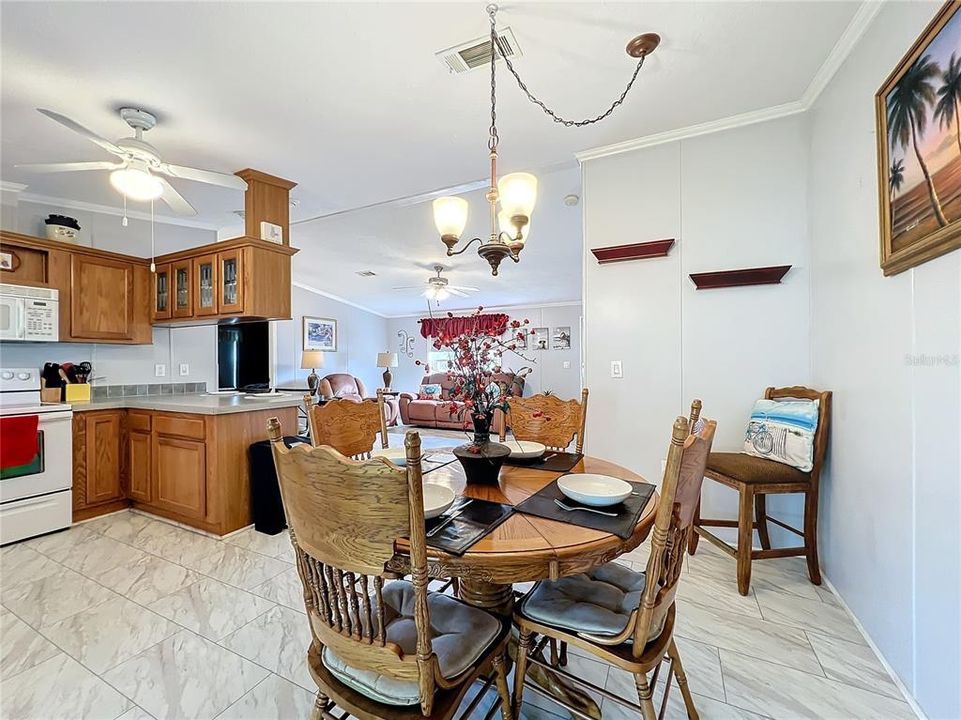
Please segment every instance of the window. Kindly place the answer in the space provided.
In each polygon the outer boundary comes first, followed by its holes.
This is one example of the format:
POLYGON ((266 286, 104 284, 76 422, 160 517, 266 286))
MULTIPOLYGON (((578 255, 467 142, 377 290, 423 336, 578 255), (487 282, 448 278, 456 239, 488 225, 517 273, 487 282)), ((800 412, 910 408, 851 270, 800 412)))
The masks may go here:
MULTIPOLYGON (((444 372, 448 371, 448 363, 454 361, 455 355, 453 351, 447 350, 430 350, 428 357, 428 361, 431 373, 444 372)), ((501 353, 495 348, 492 352, 492 356, 495 366, 501 364, 501 353)))

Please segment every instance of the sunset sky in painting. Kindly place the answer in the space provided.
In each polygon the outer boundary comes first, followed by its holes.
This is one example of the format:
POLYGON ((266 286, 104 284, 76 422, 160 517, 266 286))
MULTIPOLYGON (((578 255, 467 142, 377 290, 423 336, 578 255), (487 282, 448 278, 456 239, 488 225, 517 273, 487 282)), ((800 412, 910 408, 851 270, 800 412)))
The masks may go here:
MULTIPOLYGON (((924 135, 920 143, 920 149, 930 170, 933 174, 958 155, 954 124, 949 128, 941 129, 933 113, 933 107, 928 107, 927 123, 924 135)), ((942 70, 946 68, 953 52, 961 56, 961 12, 957 12, 954 16, 927 48, 922 55, 930 55, 942 70)), ((903 158, 904 162, 904 182, 899 195, 909 191, 924 179, 912 147, 904 149, 899 145, 891 148, 890 162, 903 158)), ((940 84, 939 79, 935 84, 935 91, 940 84)))

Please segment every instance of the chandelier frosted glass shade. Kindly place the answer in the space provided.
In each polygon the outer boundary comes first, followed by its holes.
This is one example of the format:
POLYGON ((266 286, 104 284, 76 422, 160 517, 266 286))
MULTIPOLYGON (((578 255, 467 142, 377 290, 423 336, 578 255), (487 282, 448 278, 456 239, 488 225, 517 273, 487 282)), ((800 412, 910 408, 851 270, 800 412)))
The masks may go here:
MULTIPOLYGON (((500 231, 511 238, 516 238, 519 229, 512 223, 512 216, 508 214, 506 210, 501 210, 498 214, 498 223, 500 231)), ((528 222, 522 229, 522 238, 513 241, 522 245, 530 238, 531 223, 528 217, 528 222)))
POLYGON ((497 183, 498 195, 502 211, 510 218, 521 217, 525 218, 529 221, 536 203, 537 189, 537 178, 530 173, 518 172, 503 176, 497 183))
POLYGON ((110 175, 110 183, 116 190, 131 199, 139 201, 153 200, 161 196, 163 192, 163 184, 160 179, 151 174, 147 171, 132 167, 129 167, 113 171, 110 175))
POLYGON ((468 203, 464 198, 450 196, 438 198, 433 201, 433 210, 435 226, 442 238, 460 238, 466 225, 468 216, 468 203))

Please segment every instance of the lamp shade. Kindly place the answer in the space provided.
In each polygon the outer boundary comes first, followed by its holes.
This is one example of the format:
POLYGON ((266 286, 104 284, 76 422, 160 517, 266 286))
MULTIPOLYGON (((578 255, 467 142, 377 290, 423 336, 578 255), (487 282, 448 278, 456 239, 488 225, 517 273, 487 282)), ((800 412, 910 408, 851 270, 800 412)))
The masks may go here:
POLYGON ((447 236, 459 238, 463 232, 466 225, 468 214, 468 203, 465 199, 458 197, 442 197, 434 200, 432 204, 435 225, 439 234, 443 237, 447 236))
POLYGON ((377 356, 377 367, 384 368, 398 367, 398 356, 396 353, 386 352, 380 352, 377 356))
POLYGON ((163 184, 161 180, 147 171, 133 167, 129 167, 113 171, 110 175, 110 183, 117 191, 134 200, 144 201, 155 199, 161 196, 163 192, 163 184))
POLYGON ((324 368, 324 351, 302 351, 301 368, 304 369, 309 369, 324 368))
POLYGON ((536 202, 537 188, 537 178, 529 173, 519 172, 503 176, 498 182, 498 195, 502 210, 510 217, 519 216, 530 218, 536 202))

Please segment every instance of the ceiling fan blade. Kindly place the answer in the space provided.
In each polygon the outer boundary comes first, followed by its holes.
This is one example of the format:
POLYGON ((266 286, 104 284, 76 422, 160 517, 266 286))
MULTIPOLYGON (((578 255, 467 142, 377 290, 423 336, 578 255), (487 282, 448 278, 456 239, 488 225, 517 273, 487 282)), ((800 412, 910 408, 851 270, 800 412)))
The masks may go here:
POLYGON ((445 289, 451 294, 462 297, 470 297, 467 293, 463 292, 459 289, 448 285, 445 289))
POLYGON ((167 163, 161 163, 159 171, 174 177, 209 184, 217 185, 246 192, 247 183, 242 179, 234 175, 176 165, 167 163))
POLYGON ((455 286, 449 285, 446 287, 450 290, 451 289, 455 289, 460 291, 469 292, 478 292, 479 290, 478 288, 466 286, 455 286))
POLYGON ((58 113, 42 108, 36 108, 39 112, 79 134, 111 153, 120 156, 124 156, 124 151, 112 142, 98 135, 71 119, 58 113))
POLYGON ((196 211, 180 194, 170 183, 163 178, 158 178, 163 186, 162 200, 179 215, 197 215, 196 211))
POLYGON ((101 161, 91 161, 89 162, 40 163, 30 164, 19 164, 14 166, 33 172, 46 173, 100 170, 116 170, 124 167, 125 163, 121 162, 101 161))
POLYGON ((390 290, 412 290, 416 289, 419 290, 423 289, 424 285, 420 285, 416 286, 408 286, 394 287, 390 290))

